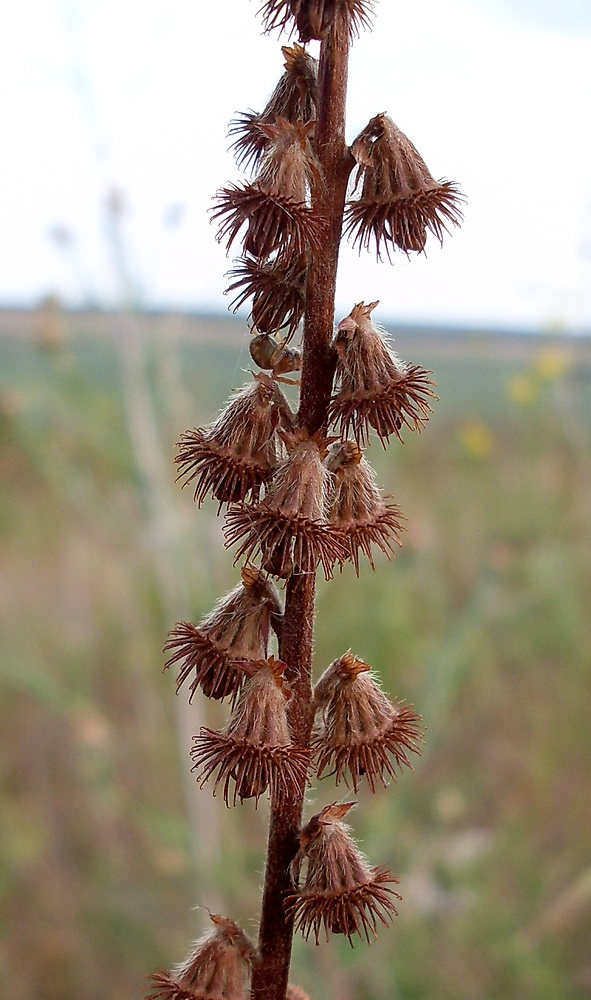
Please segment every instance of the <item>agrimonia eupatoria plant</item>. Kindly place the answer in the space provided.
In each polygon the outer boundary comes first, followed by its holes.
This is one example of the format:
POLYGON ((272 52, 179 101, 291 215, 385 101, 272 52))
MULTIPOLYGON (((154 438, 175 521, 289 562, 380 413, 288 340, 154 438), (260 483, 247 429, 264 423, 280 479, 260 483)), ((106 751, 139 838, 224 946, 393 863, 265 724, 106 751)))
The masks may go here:
POLYGON ((251 303, 251 356, 260 371, 234 395, 213 425, 183 433, 176 460, 182 485, 189 485, 198 504, 211 495, 224 510, 226 543, 241 563, 240 581, 199 624, 178 622, 168 635, 166 666, 178 669, 177 692, 186 688, 189 697, 228 698, 231 715, 220 733, 205 727, 195 737, 191 754, 197 783, 221 789, 227 805, 270 797, 270 826, 258 943, 254 945, 229 917, 211 916, 214 929, 174 971, 153 975, 152 1000, 246 1000, 301 1000, 304 991, 287 983, 294 929, 316 942, 333 934, 369 940, 395 916, 397 878, 384 866, 372 867, 357 848, 343 819, 355 803, 331 804, 304 822, 304 793, 314 777, 332 775, 356 792, 364 783, 375 793, 419 752, 421 720, 408 705, 388 699, 371 667, 351 651, 342 652, 313 685, 312 661, 315 579, 319 568, 328 580, 349 561, 358 575, 364 558, 373 567, 375 554, 391 556, 400 542, 404 516, 391 498, 383 496, 363 452, 374 433, 383 445, 425 425, 435 398, 429 371, 398 358, 372 316, 379 303, 359 301, 335 327, 334 300, 339 244, 343 233, 362 249, 375 248, 378 258, 424 251, 429 232, 441 242, 445 230, 460 223, 462 196, 454 183, 434 179, 414 146, 386 114, 375 115, 350 146, 345 142, 345 105, 349 46, 359 32, 371 26, 372 0, 266 0, 260 10, 265 31, 285 30, 299 40, 282 48, 285 69, 264 110, 239 115, 230 127, 238 164, 251 173, 251 180, 219 189, 213 211, 219 239, 229 247, 241 240, 242 252, 230 274, 235 307, 251 303), (293 413, 280 384, 299 382, 299 410, 293 413), (289 346, 301 330, 300 349, 289 346), (318 59, 306 47, 313 41, 318 59))

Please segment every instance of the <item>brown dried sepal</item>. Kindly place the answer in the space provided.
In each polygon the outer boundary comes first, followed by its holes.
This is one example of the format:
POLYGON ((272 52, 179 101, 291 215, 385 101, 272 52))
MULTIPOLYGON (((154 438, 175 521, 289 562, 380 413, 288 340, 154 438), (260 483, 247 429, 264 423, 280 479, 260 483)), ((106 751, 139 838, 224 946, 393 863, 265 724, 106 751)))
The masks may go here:
POLYGON ((374 570, 372 546, 377 546, 389 559, 394 552, 393 543, 400 545, 399 532, 403 530, 401 509, 383 497, 375 482, 374 471, 364 458, 357 444, 350 441, 340 441, 333 444, 325 461, 326 468, 333 473, 335 481, 331 501, 329 519, 343 534, 347 542, 350 558, 359 576, 359 559, 360 551, 365 554, 374 570))
POLYGON ((166 662, 165 669, 171 667, 176 663, 181 663, 177 680, 177 694, 185 681, 194 673, 194 677, 189 688, 189 701, 191 702, 196 691, 200 685, 207 698, 222 699, 236 693, 246 677, 242 663, 229 656, 226 651, 218 649, 213 640, 199 628, 190 622, 179 622, 170 632, 164 651, 175 650, 174 654, 166 662))
POLYGON ((294 921, 294 929, 301 932, 307 940, 312 932, 318 946, 323 927, 327 940, 330 933, 346 935, 352 945, 352 935, 357 934, 369 943, 377 936, 378 921, 386 927, 397 913, 393 900, 402 898, 389 886, 399 881, 389 870, 376 867, 371 869, 371 880, 358 886, 333 892, 327 891, 321 893, 305 890, 287 897, 286 915, 294 921))
POLYGON ((147 994, 145 1000, 202 1000, 202 995, 191 990, 184 988, 177 978, 171 973, 162 970, 153 974, 150 978, 152 983, 151 992, 147 994))
POLYGON ((236 804, 236 799, 255 798, 255 805, 268 788, 275 803, 280 803, 301 794, 305 786, 309 761, 309 750, 292 745, 285 704, 291 692, 284 679, 285 664, 272 657, 255 665, 240 694, 227 727, 222 733, 203 727, 195 738, 191 754, 194 762, 192 770, 199 770, 196 778, 201 787, 215 774, 214 793, 221 783, 226 804, 236 804))
POLYGON ((189 688, 191 701, 199 685, 207 697, 218 699, 237 694, 253 664, 266 657, 271 626, 278 629, 282 611, 279 597, 272 582, 255 567, 242 568, 240 584, 218 602, 210 614, 197 626, 187 622, 178 623, 170 632, 164 651, 175 651, 165 665, 165 669, 179 663, 177 693, 188 678, 194 675, 189 688))
POLYGON ((248 997, 252 967, 256 957, 255 947, 237 924, 221 915, 209 914, 216 929, 196 942, 187 959, 170 972, 161 970, 152 976, 152 990, 145 1000, 219 1000, 220 996, 227 1000, 244 1000, 248 997))
POLYGON ((274 380, 293 384, 293 380, 282 377, 287 373, 301 371, 301 356, 300 352, 287 347, 284 342, 279 343, 267 333, 255 334, 250 342, 249 349, 252 358, 259 367, 270 370, 274 380))
POLYGON ((320 562, 327 579, 331 579, 335 563, 345 561, 348 553, 342 534, 327 521, 327 507, 328 473, 322 463, 326 447, 314 437, 310 437, 302 430, 291 434, 282 433, 288 452, 288 458, 279 468, 269 485, 267 495, 258 505, 237 504, 229 509, 224 530, 228 546, 241 541, 236 560, 243 556, 250 558, 256 553, 260 553, 264 571, 286 579, 294 573, 314 573, 320 562))
POLYGON ((244 225, 248 226, 243 245, 246 253, 258 258, 266 259, 279 249, 296 257, 302 257, 309 247, 318 249, 321 245, 324 223, 305 203, 276 192, 266 191, 256 182, 252 184, 233 185, 220 189, 217 195, 218 206, 213 212, 213 219, 220 220, 218 242, 226 241, 228 249, 244 225))
POLYGON ((336 379, 336 392, 330 404, 329 417, 338 427, 343 437, 352 432, 360 445, 366 444, 369 438, 369 428, 373 427, 382 443, 393 433, 402 441, 402 425, 419 432, 432 411, 429 400, 437 398, 431 388, 434 384, 429 378, 430 373, 419 366, 410 366, 403 362, 386 343, 379 328, 372 323, 371 313, 379 302, 375 301, 366 305, 363 301, 355 305, 348 317, 341 321, 334 344, 337 354, 336 379))
POLYGON ((297 796, 306 778, 309 756, 304 748, 257 746, 246 740, 237 740, 207 728, 203 727, 191 752, 195 765, 203 768, 197 779, 201 787, 217 771, 213 794, 222 783, 224 800, 227 805, 236 805, 237 799, 254 798, 257 806, 260 798, 268 789, 274 802, 281 803, 297 796))
POLYGON ((367 250, 374 239, 378 260, 383 248, 389 260, 396 247, 407 253, 424 251, 428 232, 432 232, 441 244, 447 227, 459 225, 463 217, 459 206, 464 199, 456 184, 445 180, 435 181, 417 150, 410 141, 384 113, 374 117, 353 143, 351 150, 358 164, 356 187, 361 180, 361 191, 358 199, 347 203, 345 235, 354 234, 354 243, 367 250))
POLYGON ((221 503, 241 500, 270 478, 278 462, 279 441, 276 432, 280 423, 291 427, 292 419, 291 410, 280 388, 272 378, 260 372, 253 382, 238 392, 229 402, 218 418, 209 428, 187 431, 178 443, 179 453, 175 459, 183 487, 194 483, 194 499, 200 506, 209 492, 221 503))
POLYGON ((261 554, 263 568, 269 573, 282 579, 287 579, 293 574, 314 573, 320 562, 326 579, 332 579, 335 563, 344 561, 348 556, 342 539, 329 525, 303 517, 283 515, 265 508, 251 508, 243 504, 229 510, 225 532, 228 546, 244 539, 236 555, 237 560, 244 555, 249 559, 256 551, 261 554))
POLYGON ((281 329, 286 329, 286 342, 293 336, 303 316, 305 307, 306 263, 305 257, 292 259, 281 254, 269 261, 262 261, 249 257, 240 258, 235 266, 230 272, 230 276, 235 279, 228 288, 227 292, 234 292, 241 289, 230 305, 235 312, 252 296, 251 318, 254 325, 259 332, 272 334, 281 329))
POLYGON ((304 202, 310 188, 321 183, 322 174, 320 165, 312 148, 310 139, 315 124, 314 120, 304 123, 300 121, 293 123, 282 117, 278 117, 275 121, 260 125, 260 131, 268 138, 268 148, 263 158, 256 180, 258 185, 264 190, 279 194, 296 202, 304 202))
POLYGON ((281 117, 292 123, 300 122, 307 123, 316 118, 317 61, 299 44, 281 47, 285 59, 285 70, 261 114, 253 112, 242 114, 230 124, 230 135, 239 137, 233 142, 238 165, 243 169, 256 168, 269 148, 270 141, 262 126, 275 122, 276 118, 281 117))
POLYGON ((379 921, 385 926, 397 912, 393 899, 400 898, 391 886, 398 883, 398 879, 384 867, 371 867, 352 840, 342 818, 355 803, 333 803, 311 819, 301 832, 299 850, 290 869, 296 892, 288 894, 285 901, 286 915, 293 920, 295 929, 301 931, 306 939, 312 933, 317 945, 323 928, 328 939, 329 933, 342 933, 350 940, 355 933, 369 942, 376 934, 379 921), (303 884, 298 889, 301 873, 305 870, 303 884))
POLYGON ((319 779, 328 768, 335 775, 337 785, 342 780, 350 784, 356 792, 364 776, 372 792, 376 791, 376 782, 386 785, 388 776, 395 780, 403 765, 410 768, 409 752, 420 754, 419 744, 422 738, 421 718, 413 712, 412 707, 388 699, 368 665, 349 651, 330 665, 314 688, 314 702, 316 710, 316 725, 312 740, 312 749, 319 779))
POLYGON ((373 0, 267 0, 260 9, 263 16, 263 21, 266 32, 276 29, 283 30, 292 21, 297 29, 300 41, 306 43, 314 39, 322 40, 333 30, 345 33, 351 40, 363 30, 371 27, 371 15, 373 11, 373 0))

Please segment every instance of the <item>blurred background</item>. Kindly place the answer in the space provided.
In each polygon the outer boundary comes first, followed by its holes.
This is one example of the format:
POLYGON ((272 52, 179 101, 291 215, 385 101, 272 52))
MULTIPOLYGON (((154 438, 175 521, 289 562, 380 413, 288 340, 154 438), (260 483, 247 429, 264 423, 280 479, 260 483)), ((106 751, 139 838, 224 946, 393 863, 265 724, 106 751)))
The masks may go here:
MULTIPOLYGON (((125 1000, 143 997, 151 970, 178 962, 207 922, 200 904, 225 913, 255 935, 266 829, 266 805, 229 810, 192 780, 188 750, 200 724, 223 725, 226 708, 175 697, 175 677, 162 673, 165 633, 179 619, 198 621, 237 580, 211 503, 198 513, 188 492, 175 487, 174 446, 182 431, 210 420, 250 367, 246 316, 230 317, 223 294, 230 265, 206 216, 215 188, 239 177, 227 150, 227 124, 237 111, 261 107, 281 72, 284 38, 260 37, 257 4, 136 1, 26 0, 9 11, 0 44, 5 150, 0 205, 0 572, 1 892, 0 989, 13 1000, 125 1000)), ((296 944, 292 977, 312 995, 347 1000, 582 1000, 591 996, 590 616, 591 588, 591 142, 585 122, 590 104, 591 21, 587 1, 534 3, 527 0, 428 0, 420 6, 377 3, 375 28, 352 49, 349 138, 384 109, 411 138, 436 176, 457 180, 468 197, 465 225, 424 257, 381 266, 344 246, 337 309, 344 316, 355 300, 381 299, 376 318, 389 329, 403 358, 433 370, 440 399, 424 432, 368 456, 408 519, 403 547, 393 560, 319 586, 316 673, 349 647, 373 665, 390 693, 413 703, 428 727, 423 756, 393 787, 372 797, 363 790, 350 821, 372 863, 387 862, 401 878, 400 917, 372 946, 296 944)), ((347 792, 327 779, 310 792, 309 814, 347 792)))

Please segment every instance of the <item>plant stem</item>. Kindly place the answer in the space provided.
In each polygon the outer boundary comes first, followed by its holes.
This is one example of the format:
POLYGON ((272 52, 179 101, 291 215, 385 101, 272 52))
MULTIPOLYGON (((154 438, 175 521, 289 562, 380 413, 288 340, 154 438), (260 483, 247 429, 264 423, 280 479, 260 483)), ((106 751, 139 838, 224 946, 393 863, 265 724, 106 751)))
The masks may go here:
MULTIPOLYGON (((302 815, 304 792, 302 787, 301 794, 279 809, 272 803, 264 889, 259 936, 260 961, 253 971, 252 992, 253 1000, 283 1000, 287 986, 291 954, 293 930, 291 924, 286 921, 283 908, 284 895, 290 888, 288 868, 298 849, 298 838, 302 815)), ((280 647, 280 656, 289 666, 286 674, 292 686, 292 695, 290 701, 290 720, 294 741, 298 746, 308 745, 311 729, 311 670, 314 598, 314 577, 292 576, 287 585, 285 616, 280 647)))
POLYGON ((334 30, 321 45, 318 75, 318 114, 315 130, 315 150, 322 169, 324 182, 318 185, 313 197, 313 208, 326 223, 326 234, 321 249, 311 252, 307 279, 299 417, 301 424, 312 434, 324 425, 331 394, 335 363, 331 343, 333 331, 335 294, 338 258, 347 183, 354 161, 345 141, 345 113, 348 61, 348 37, 334 30))
MULTIPOLYGON (((345 143, 345 110, 348 62, 348 39, 346 33, 334 29, 321 45, 318 81, 318 115, 315 131, 315 147, 324 180, 313 193, 312 204, 314 211, 325 220, 326 228, 322 248, 311 253, 308 268, 299 415, 299 424, 311 434, 325 426, 332 387, 335 363, 331 343, 333 333, 336 274, 347 182, 354 161, 345 143)), ((284 918, 283 901, 290 888, 288 867, 297 851, 305 791, 303 787, 299 796, 280 809, 272 802, 259 940, 260 961, 253 973, 252 1000, 284 1000, 287 987, 293 934, 293 925, 284 918)), ((286 675, 292 687, 289 712, 294 744, 308 747, 313 723, 311 666, 312 660, 315 577, 311 575, 292 576, 287 585, 284 616, 279 656, 287 665, 286 675)))

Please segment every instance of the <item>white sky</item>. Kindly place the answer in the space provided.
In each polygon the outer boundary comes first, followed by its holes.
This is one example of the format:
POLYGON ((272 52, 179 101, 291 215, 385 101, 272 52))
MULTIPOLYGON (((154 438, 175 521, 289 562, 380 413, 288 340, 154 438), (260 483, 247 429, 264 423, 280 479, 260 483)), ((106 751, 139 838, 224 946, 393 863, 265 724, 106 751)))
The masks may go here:
MULTIPOLYGON (((0 303, 31 303, 52 292, 69 302, 113 303, 117 295, 116 269, 104 233, 105 193, 115 185, 127 198, 126 239, 134 273, 145 304, 217 311, 226 307, 224 272, 232 265, 216 241, 207 213, 215 189, 240 176, 228 151, 227 124, 238 110, 261 109, 282 70, 281 36, 261 37, 256 0, 20 0, 4 10, 0 52, 0 122, 3 145, 0 191, 0 303), (54 226, 64 226, 74 239, 67 253, 49 235, 54 226), (166 223, 173 206, 183 206, 180 222, 166 223)), ((399 255, 393 267, 343 249, 337 309, 348 313, 353 301, 381 299, 378 319, 591 330, 591 0, 383 0, 376 4, 375 27, 353 47, 350 72, 348 134, 351 141, 372 115, 385 110, 417 146, 435 176, 457 181, 468 198, 464 225, 440 245, 432 238, 423 257, 399 255)))

